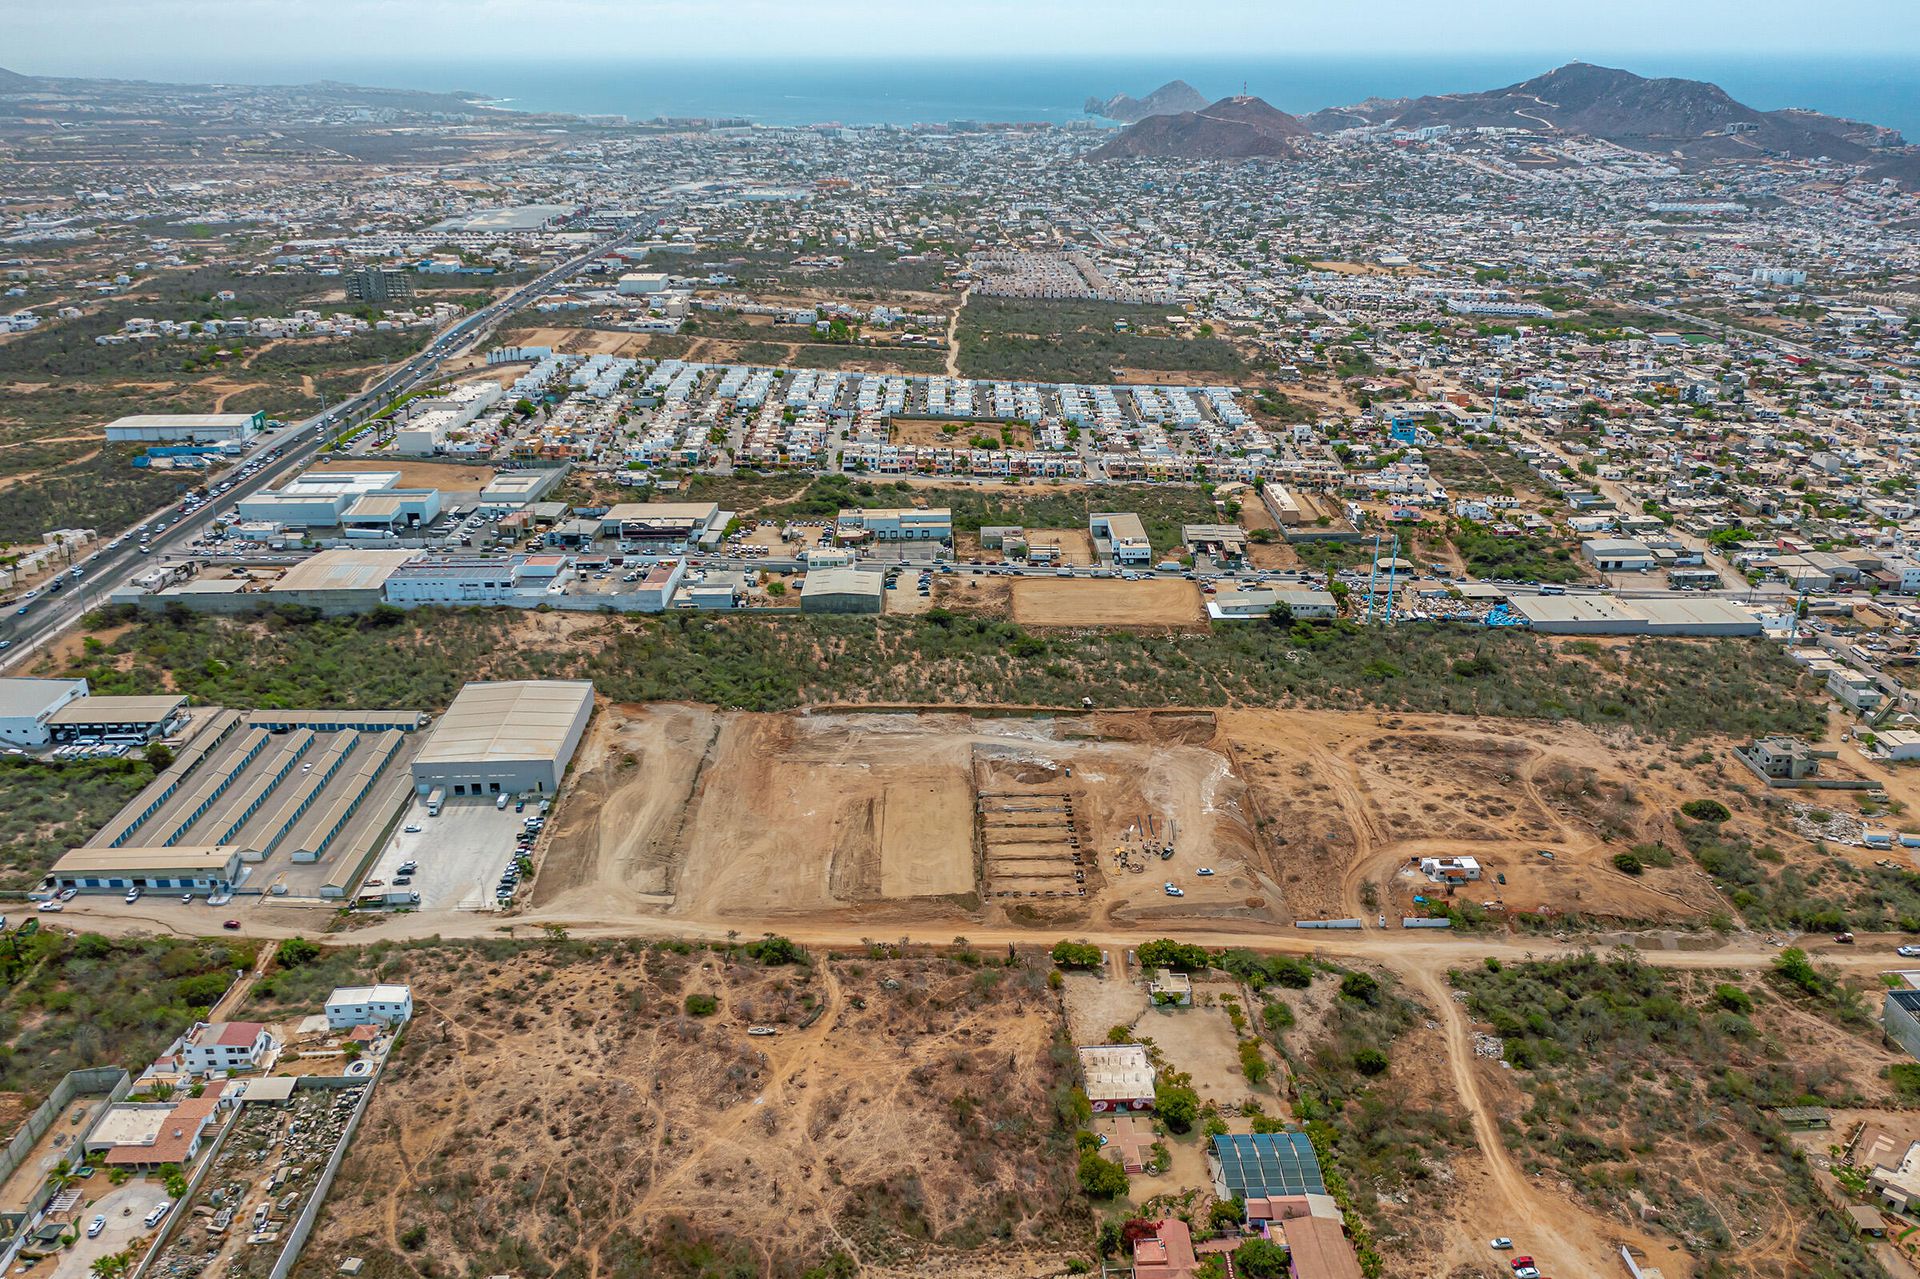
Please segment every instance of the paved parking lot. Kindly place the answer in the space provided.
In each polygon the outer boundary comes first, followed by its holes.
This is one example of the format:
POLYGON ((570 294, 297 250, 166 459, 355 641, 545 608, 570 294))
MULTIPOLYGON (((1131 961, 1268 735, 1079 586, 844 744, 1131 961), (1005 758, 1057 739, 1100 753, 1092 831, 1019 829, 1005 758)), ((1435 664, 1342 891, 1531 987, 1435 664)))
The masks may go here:
POLYGON ((526 813, 516 813, 511 803, 501 812, 490 798, 448 798, 439 817, 428 817, 425 801, 416 797, 367 878, 385 881, 382 887, 394 884, 398 866, 410 860, 418 864, 406 888, 421 895, 417 909, 492 909, 495 905, 494 891, 513 854, 516 836, 537 805, 530 805, 526 813))
MULTIPOLYGON (((72 1222, 80 1236, 74 1245, 60 1254, 48 1279, 89 1279, 94 1261, 121 1251, 136 1240, 152 1234, 144 1224, 144 1215, 167 1195, 158 1181, 139 1176, 118 1188, 111 1188, 103 1175, 95 1178, 107 1193, 97 1201, 75 1208, 72 1222), (95 1214, 104 1214, 109 1222, 100 1236, 90 1239, 84 1234, 87 1224, 95 1214)), ((93 1186, 89 1181, 86 1193, 91 1193, 93 1186)))

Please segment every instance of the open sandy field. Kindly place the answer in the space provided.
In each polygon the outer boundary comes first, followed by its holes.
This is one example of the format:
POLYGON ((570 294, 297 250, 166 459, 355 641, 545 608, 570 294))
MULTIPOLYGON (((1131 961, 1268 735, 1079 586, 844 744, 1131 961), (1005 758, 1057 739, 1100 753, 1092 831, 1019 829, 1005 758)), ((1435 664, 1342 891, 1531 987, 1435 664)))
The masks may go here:
POLYGON ((416 1016, 377 1092, 299 1266, 300 1279, 331 1277, 343 1256, 363 1257, 368 1279, 438 1274, 692 1274, 661 1261, 703 1247, 719 1257, 702 1274, 793 1274, 838 1252, 875 1276, 926 1264, 935 1273, 1004 1276, 1059 1273, 1066 1252, 1084 1252, 1089 1228, 1074 1207, 1072 1140, 1058 1124, 1051 1095, 1063 1073, 1051 1050, 1062 1019, 1040 963, 990 970, 949 959, 857 955, 778 967, 679 946, 557 944, 428 948, 395 956, 416 997, 416 1016), (704 1017, 683 1011, 689 995, 711 996, 718 1009, 704 1017))
POLYGON ((1022 578, 1012 584, 1013 619, 1021 624, 1039 626, 1086 626, 1103 625, 1174 626, 1198 625, 1205 617, 1201 592, 1195 583, 1177 579, 1158 579, 1142 582, 1022 578))

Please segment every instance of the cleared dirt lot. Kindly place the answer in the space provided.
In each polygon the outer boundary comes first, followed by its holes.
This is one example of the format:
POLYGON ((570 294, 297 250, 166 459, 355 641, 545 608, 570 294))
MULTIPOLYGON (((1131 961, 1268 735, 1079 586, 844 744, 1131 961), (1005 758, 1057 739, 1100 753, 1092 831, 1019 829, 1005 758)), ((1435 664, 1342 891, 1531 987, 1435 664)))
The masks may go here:
POLYGON ((497 472, 491 466, 456 463, 418 461, 376 456, 325 461, 319 469, 345 472, 399 471, 401 487, 430 487, 452 492, 477 492, 491 482, 497 472))
POLYGON ((838 1251, 875 1274, 924 1263, 935 1273, 996 1275, 1058 1273, 1063 1251, 1084 1251, 1088 1226, 1073 1206, 1073 1147, 1049 1095, 1065 1079, 1051 1049, 1061 1021, 1038 961, 1008 970, 939 959, 850 958, 781 967, 674 946, 570 944, 433 948, 399 957, 418 1009, 295 1273, 303 1279, 331 1276, 343 1256, 363 1256, 370 1279, 428 1274, 659 1274, 660 1259, 700 1246, 727 1260, 699 1272, 789 1274, 838 1251), (690 1017, 681 1009, 693 993, 717 1000, 716 1014, 690 1017), (749 1037, 749 1025, 776 1027, 778 1034, 749 1037))
POLYGON ((1249 860, 1254 846, 1239 786, 1215 738, 1212 715, 1014 716, 897 713, 755 715, 676 705, 612 708, 597 717, 552 822, 550 848, 534 882, 533 906, 544 914, 576 911, 594 918, 616 908, 704 920, 848 915, 883 923, 975 919, 1181 918, 1193 913, 1279 918, 1279 893, 1264 865, 1249 860), (1141 832, 1150 823, 1176 850, 1171 858, 1140 856, 1141 832), (1169 898, 1160 888, 1170 878, 1188 886, 1185 899, 1169 898), (1134 848, 1122 865, 1114 850, 1134 848))
POLYGON ((1204 619, 1203 596, 1195 583, 1177 579, 1157 579, 1142 581, 1022 578, 1012 583, 1012 617, 1018 623, 1037 626, 1084 626, 1103 625, 1178 626, 1197 625, 1204 619))

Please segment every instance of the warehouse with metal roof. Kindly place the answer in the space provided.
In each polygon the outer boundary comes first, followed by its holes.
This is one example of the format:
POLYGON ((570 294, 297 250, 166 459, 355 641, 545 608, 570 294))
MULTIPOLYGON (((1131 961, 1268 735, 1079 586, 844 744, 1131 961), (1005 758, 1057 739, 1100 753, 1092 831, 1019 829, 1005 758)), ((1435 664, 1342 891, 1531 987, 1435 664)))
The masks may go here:
POLYGON ((515 681, 466 684, 434 727, 411 767, 416 789, 424 794, 439 786, 452 796, 555 792, 592 712, 593 686, 590 681, 515 681))

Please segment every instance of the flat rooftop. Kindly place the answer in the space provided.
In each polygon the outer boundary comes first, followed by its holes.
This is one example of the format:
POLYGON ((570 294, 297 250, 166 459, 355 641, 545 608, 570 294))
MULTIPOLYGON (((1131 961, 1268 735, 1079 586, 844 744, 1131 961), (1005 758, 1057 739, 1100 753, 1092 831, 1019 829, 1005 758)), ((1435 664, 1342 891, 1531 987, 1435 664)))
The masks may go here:
POLYGON ((163 721, 187 703, 185 695, 121 696, 86 696, 69 703, 53 714, 47 721, 49 725, 77 725, 155 722, 163 721))
POLYGON ((276 581, 268 587, 268 591, 379 591, 393 573, 415 556, 416 552, 405 550, 377 550, 337 549, 322 551, 291 567, 276 581))
POLYGON ((434 727, 414 763, 421 764, 516 762, 532 759, 557 758, 583 706, 592 704, 593 686, 590 681, 516 681, 466 684, 434 727))

